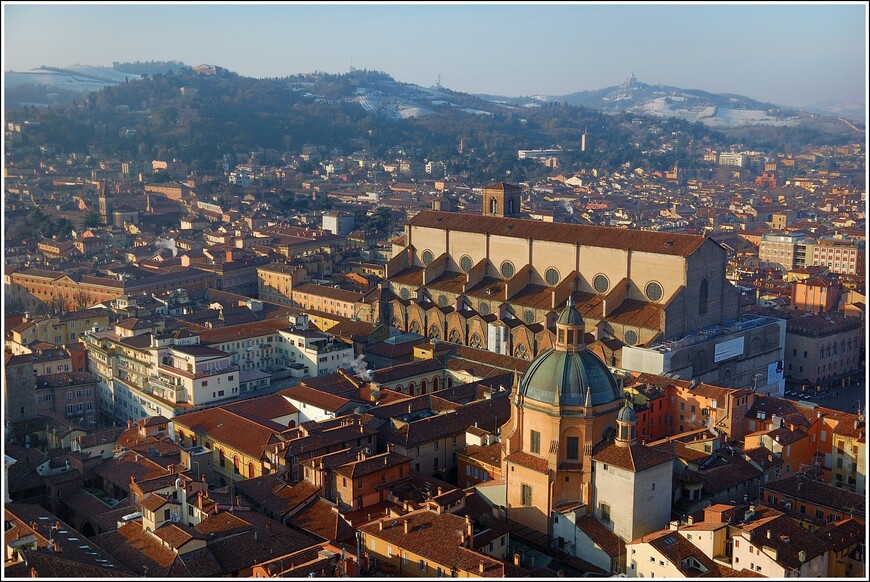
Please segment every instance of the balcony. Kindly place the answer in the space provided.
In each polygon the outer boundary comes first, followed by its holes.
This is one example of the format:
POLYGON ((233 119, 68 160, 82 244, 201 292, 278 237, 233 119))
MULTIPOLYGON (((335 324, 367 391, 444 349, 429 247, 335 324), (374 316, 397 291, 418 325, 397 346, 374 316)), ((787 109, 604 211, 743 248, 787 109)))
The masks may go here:
POLYGON ((181 402, 186 402, 186 390, 183 385, 172 383, 167 379, 160 377, 150 376, 148 384, 149 388, 148 392, 153 394, 158 397, 170 402, 176 403, 181 402))

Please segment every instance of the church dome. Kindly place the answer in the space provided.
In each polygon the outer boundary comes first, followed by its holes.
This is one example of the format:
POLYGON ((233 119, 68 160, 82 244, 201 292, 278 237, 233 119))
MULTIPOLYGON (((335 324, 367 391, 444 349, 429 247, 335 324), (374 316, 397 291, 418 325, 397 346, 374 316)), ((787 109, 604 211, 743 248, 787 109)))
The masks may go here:
POLYGON ((635 423, 637 421, 637 416, 635 412, 628 402, 619 410, 616 420, 618 421, 635 423))
POLYGON ((621 399, 622 394, 614 378, 602 360, 589 350, 575 351, 564 351, 552 349, 541 354, 531 363, 520 384, 519 393, 527 399, 549 404, 556 404, 564 406, 582 406, 586 404, 587 388, 590 396, 589 406, 605 404, 621 399))
POLYGON ((597 355, 587 349, 583 342, 584 324, 582 317, 574 306, 573 298, 569 295, 565 308, 560 314, 556 322, 556 340, 554 348, 542 353, 533 360, 525 374, 519 388, 519 394, 530 400, 561 406, 596 406, 609 403, 622 398, 621 390, 605 364, 597 355))

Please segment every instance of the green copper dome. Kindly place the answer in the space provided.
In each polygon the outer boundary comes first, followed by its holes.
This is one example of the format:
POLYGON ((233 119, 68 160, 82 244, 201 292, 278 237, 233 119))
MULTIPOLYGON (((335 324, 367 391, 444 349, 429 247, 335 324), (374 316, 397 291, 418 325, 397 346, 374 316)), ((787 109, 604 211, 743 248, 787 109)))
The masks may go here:
POLYGON ((637 422, 637 416, 630 404, 627 402, 619 411, 617 415, 617 421, 630 422, 637 422))
POLYGON ((563 406, 595 406, 616 401, 623 397, 615 380, 603 361, 590 350, 570 351, 551 349, 541 354, 532 361, 520 384, 519 393, 527 399, 549 404, 557 404, 563 406), (587 388, 589 392, 590 402, 586 402, 587 388))

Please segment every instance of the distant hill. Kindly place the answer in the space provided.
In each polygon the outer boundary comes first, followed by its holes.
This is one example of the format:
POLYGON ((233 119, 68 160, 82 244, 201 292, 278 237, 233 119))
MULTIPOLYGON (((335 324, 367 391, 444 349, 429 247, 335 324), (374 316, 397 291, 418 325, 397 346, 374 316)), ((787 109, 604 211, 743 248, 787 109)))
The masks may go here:
MULTIPOLYGON (((365 149, 371 155, 443 161, 448 174, 475 176, 479 179, 530 179, 553 172, 538 162, 518 159, 517 149, 556 149, 560 171, 568 172, 583 167, 616 168, 625 164, 665 170, 677 164, 685 170, 710 170, 699 162, 706 148, 727 146, 737 140, 749 147, 776 149, 847 143, 856 139, 856 129, 832 117, 800 116, 735 96, 713 96, 729 106, 715 105, 706 119, 756 119, 748 112, 759 111, 775 122, 734 127, 689 122, 696 117, 660 115, 663 109, 641 104, 655 102, 687 111, 712 98, 701 92, 677 92, 636 84, 621 93, 603 89, 595 99, 581 92, 572 104, 561 98, 487 98, 453 91, 443 86, 425 87, 399 82, 384 72, 356 70, 343 74, 313 73, 262 79, 244 77, 215 65, 171 66, 163 72, 153 72, 153 63, 93 70, 39 69, 51 84, 42 87, 57 96, 65 78, 74 86, 101 86, 97 92, 75 91, 68 105, 41 112, 32 98, 16 102, 8 98, 11 90, 38 87, 34 82, 6 88, 6 112, 11 122, 37 118, 21 148, 53 145, 60 151, 84 151, 97 147, 120 157, 160 159, 171 156, 191 162, 193 168, 209 171, 224 154, 250 157, 254 151, 263 162, 278 164, 283 152, 297 152, 312 144, 330 152, 349 153, 365 149), (589 132, 588 148, 581 152, 580 141, 584 130, 589 132), (580 104, 593 102, 613 105, 606 108, 580 104), (613 102, 638 103, 627 109, 613 102), (642 101, 646 93, 657 96, 651 101, 642 101)), ((316 171, 312 164, 301 172, 316 171)))
POLYGON ((589 108, 611 114, 622 113, 651 116, 661 118, 676 118, 691 122, 700 122, 712 128, 725 130, 755 126, 782 127, 795 127, 810 123, 814 114, 844 117, 864 123, 864 111, 859 105, 844 106, 836 102, 821 103, 805 111, 757 101, 747 97, 729 93, 717 94, 695 89, 684 89, 663 85, 650 85, 639 81, 631 74, 622 85, 596 90, 582 91, 560 96, 535 96, 520 98, 511 98, 488 95, 479 95, 485 99, 524 106, 533 106, 542 101, 556 101, 589 108))
POLYGON ((43 66, 27 71, 4 71, 4 89, 7 108, 25 104, 40 106, 65 103, 106 87, 141 79, 143 75, 167 72, 171 70, 178 71, 191 68, 182 63, 155 61, 146 63, 115 63, 113 67, 105 67, 76 64, 64 67, 53 67, 43 66))

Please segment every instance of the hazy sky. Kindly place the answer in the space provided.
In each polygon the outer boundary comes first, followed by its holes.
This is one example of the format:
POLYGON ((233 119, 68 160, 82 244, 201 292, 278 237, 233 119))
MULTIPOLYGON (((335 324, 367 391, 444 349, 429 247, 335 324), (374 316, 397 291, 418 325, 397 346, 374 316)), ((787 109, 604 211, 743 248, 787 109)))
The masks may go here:
POLYGON ((78 64, 111 66, 113 61, 179 60, 191 66, 204 63, 222 66, 245 76, 266 77, 318 71, 344 73, 351 67, 384 71, 399 81, 431 87, 440 75, 443 86, 457 91, 515 96, 540 94, 556 95, 617 85, 633 71, 639 81, 717 92, 730 92, 782 105, 801 106, 825 100, 866 103, 867 9, 864 2, 832 4, 590 4, 586 3, 486 4, 349 4, 345 3, 267 4, 179 3, 138 5, 126 3, 60 4, 4 2, 3 69, 21 71, 44 65, 59 66, 78 64))

